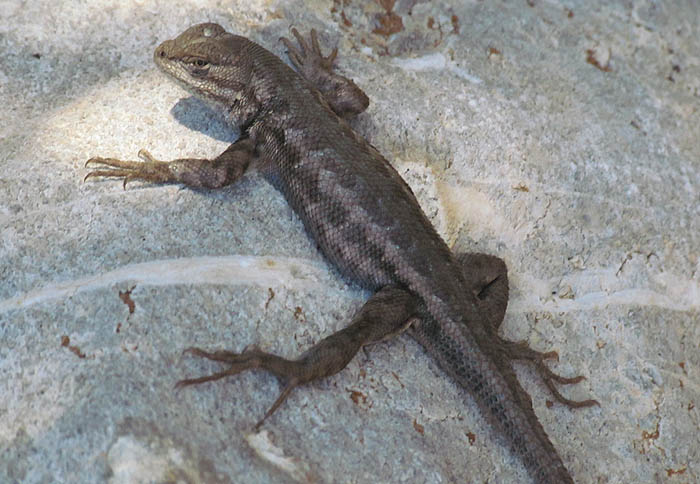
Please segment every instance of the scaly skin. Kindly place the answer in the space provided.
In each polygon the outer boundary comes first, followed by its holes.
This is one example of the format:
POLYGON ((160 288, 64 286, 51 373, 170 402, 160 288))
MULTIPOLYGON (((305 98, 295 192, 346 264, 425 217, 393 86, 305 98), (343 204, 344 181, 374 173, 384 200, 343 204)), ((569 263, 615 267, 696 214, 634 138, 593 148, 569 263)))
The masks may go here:
POLYGON ((232 183, 241 176, 254 158, 267 179, 283 193, 327 258, 349 279, 376 292, 354 319, 349 327, 319 342, 294 362, 254 349, 238 353, 223 351, 211 353, 193 347, 192 354, 228 363, 231 367, 217 374, 179 382, 183 386, 208 381, 260 366, 287 381, 281 395, 258 425, 276 410, 295 386, 339 372, 363 345, 388 338, 406 329, 473 398, 490 424, 501 433, 537 483, 574 482, 533 411, 531 399, 518 383, 510 363, 514 359, 531 360, 556 399, 570 406, 590 406, 596 401, 573 402, 561 396, 552 383, 577 383, 583 377, 563 378, 549 371, 542 362, 557 353, 539 353, 520 343, 504 341, 496 334, 507 305, 508 287, 505 265, 500 259, 479 253, 455 257, 427 219, 409 187, 381 154, 352 129, 345 120, 366 109, 369 100, 353 82, 332 72, 331 66, 337 51, 324 58, 313 30, 310 45, 293 29, 299 48, 283 39, 301 76, 264 48, 243 37, 232 35, 216 24, 201 24, 160 45, 153 54, 156 64, 175 81, 222 113, 230 124, 241 129, 242 137, 215 160, 183 159, 161 163, 142 150, 143 163, 96 157, 88 161, 101 166, 86 176, 108 176, 159 183, 178 182, 189 186, 215 188, 232 183))

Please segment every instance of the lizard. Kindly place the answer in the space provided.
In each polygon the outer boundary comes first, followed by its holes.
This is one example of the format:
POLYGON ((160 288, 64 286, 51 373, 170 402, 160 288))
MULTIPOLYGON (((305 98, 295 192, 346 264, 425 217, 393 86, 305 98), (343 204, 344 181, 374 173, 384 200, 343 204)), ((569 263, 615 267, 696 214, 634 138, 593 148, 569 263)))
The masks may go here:
POLYGON ((369 99, 353 81, 333 71, 338 48, 324 57, 315 29, 306 40, 295 28, 291 30, 298 44, 281 37, 295 70, 262 46, 242 36, 231 34, 218 24, 206 23, 192 26, 174 39, 162 42, 153 53, 154 63, 169 77, 220 114, 232 128, 240 130, 240 137, 215 159, 184 158, 160 162, 144 149, 139 151, 140 162, 93 156, 85 164, 95 166, 84 178, 113 177, 127 182, 176 183, 195 188, 215 189, 234 183, 253 164, 284 196, 324 255, 348 280, 374 292, 346 327, 318 342, 293 361, 249 346, 241 352, 187 348, 185 352, 229 365, 215 374, 178 381, 177 387, 204 383, 255 368, 269 371, 285 383, 279 396, 257 425, 256 429, 276 411, 295 387, 340 372, 361 348, 407 331, 437 362, 439 367, 469 393, 490 425, 503 437, 511 451, 521 459, 530 476, 538 483, 572 483, 573 479, 536 416, 530 397, 518 382, 511 361, 530 361, 556 400, 570 407, 585 407, 597 404, 596 400, 572 401, 560 394, 555 384, 578 384, 584 377, 562 377, 549 369, 544 360, 558 357, 556 352, 538 352, 523 342, 511 342, 497 335, 509 300, 506 262, 495 256, 478 253, 454 254, 433 227, 408 185, 380 152, 356 132, 348 122, 368 107, 369 99))

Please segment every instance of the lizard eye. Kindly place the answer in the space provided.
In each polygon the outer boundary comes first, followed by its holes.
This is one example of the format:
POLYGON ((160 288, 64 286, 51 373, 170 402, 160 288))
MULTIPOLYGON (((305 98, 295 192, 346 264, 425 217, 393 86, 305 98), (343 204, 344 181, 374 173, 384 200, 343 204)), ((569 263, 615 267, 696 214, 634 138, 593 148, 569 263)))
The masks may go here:
POLYGON ((204 59, 196 58, 197 59, 192 59, 187 62, 187 66, 188 70, 192 76, 197 77, 204 77, 208 74, 211 64, 204 59))

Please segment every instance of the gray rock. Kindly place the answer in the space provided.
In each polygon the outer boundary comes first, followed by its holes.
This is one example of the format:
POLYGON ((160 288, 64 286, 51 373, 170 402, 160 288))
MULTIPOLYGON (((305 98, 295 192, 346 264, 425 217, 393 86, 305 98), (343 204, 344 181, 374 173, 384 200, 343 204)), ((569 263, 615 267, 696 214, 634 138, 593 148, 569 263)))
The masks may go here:
POLYGON ((125 190, 115 181, 82 182, 85 159, 97 155, 131 159, 144 147, 161 159, 217 155, 236 137, 220 120, 161 75, 150 60, 155 45, 200 21, 213 20, 284 55, 279 39, 293 25, 304 31, 315 27, 328 46, 339 45, 338 67, 365 89, 373 103, 354 125, 390 160, 416 191, 427 213, 456 251, 475 250, 497 254, 509 263, 512 297, 501 333, 542 350, 557 349, 562 360, 551 365, 562 374, 588 376, 587 382, 561 391, 572 398, 597 398, 602 407, 572 411, 556 403, 526 365, 517 369, 541 421, 577 482, 691 482, 698 480, 700 295, 700 67, 699 10, 690 2, 663 3, 557 2, 398 2, 389 13, 378 3, 345 2, 171 1, 163 3, 123 2, 102 10, 73 0, 52 3, 8 1, 0 3, 0 304, 0 482, 58 482, 526 482, 525 470, 481 419, 471 400, 406 336, 372 347, 336 376, 297 390, 257 434, 252 428, 281 388, 272 376, 256 372, 175 392, 176 380, 217 370, 217 364, 180 356, 187 346, 240 350, 251 343, 291 358, 345 324, 369 295, 346 283, 326 264, 281 196, 254 173, 230 188, 210 192, 134 183, 125 190))

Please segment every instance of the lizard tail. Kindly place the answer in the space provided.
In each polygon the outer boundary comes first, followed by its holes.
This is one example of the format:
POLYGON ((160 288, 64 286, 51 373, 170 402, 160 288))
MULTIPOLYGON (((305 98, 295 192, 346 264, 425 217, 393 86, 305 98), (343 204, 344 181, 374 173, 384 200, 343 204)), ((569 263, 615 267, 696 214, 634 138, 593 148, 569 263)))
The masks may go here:
POLYGON ((510 448, 522 461, 531 476, 539 484, 557 484, 574 482, 535 414, 530 397, 520 385, 507 357, 498 358, 498 349, 487 344, 475 345, 475 336, 466 324, 451 322, 438 324, 432 317, 427 317, 410 329, 411 334, 438 362, 440 367, 472 395, 485 418, 505 437, 510 448))

